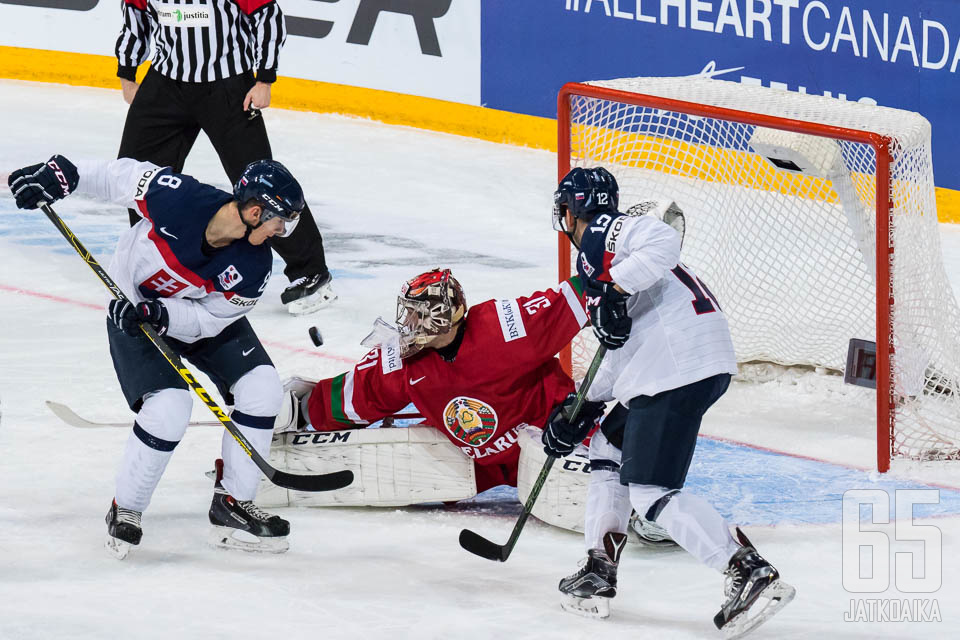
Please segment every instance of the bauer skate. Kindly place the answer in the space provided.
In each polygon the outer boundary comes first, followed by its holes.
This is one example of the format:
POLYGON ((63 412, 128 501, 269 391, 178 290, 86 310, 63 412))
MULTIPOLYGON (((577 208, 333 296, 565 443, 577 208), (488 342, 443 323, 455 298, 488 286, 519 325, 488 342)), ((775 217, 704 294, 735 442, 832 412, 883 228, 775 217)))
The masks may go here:
POLYGON ((604 549, 589 549, 587 557, 578 572, 561 580, 558 587, 561 593, 561 609, 584 617, 604 619, 610 615, 609 602, 616 594, 618 561, 621 552, 626 543, 626 534, 606 533, 603 540, 604 549))
POLYGON ((332 275, 328 272, 324 274, 319 274, 298 279, 283 291, 281 295, 281 302, 286 305, 289 313, 293 315, 303 315, 312 313, 330 304, 338 298, 333 291, 331 284, 332 280, 332 275))
POLYGON ((222 487, 223 464, 222 460, 216 460, 217 471, 214 494, 209 512, 209 519, 212 526, 209 541, 215 547, 267 553, 283 553, 289 549, 288 536, 290 529, 289 522, 256 506, 252 501, 237 501, 222 487))
POLYGON ((106 516, 106 520, 108 536, 105 541, 105 546, 109 553, 118 559, 124 559, 134 545, 138 545, 142 537, 141 520, 142 512, 119 507, 114 499, 106 516))
POLYGON ((726 640, 731 640, 745 636, 774 615, 795 597, 796 589, 780 580, 778 570, 761 557, 747 538, 738 528, 737 537, 743 546, 733 555, 724 574, 726 578, 724 590, 726 600, 721 609, 714 618, 714 622, 726 640))

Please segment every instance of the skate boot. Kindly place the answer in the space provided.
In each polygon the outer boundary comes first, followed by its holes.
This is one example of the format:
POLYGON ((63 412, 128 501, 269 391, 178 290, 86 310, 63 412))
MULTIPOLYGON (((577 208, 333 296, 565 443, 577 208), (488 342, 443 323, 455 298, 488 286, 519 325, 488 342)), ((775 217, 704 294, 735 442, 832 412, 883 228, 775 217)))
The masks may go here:
POLYGON ((114 499, 105 518, 108 530, 108 535, 105 542, 105 546, 110 554, 119 559, 124 559, 132 547, 139 544, 142 537, 141 520, 142 512, 118 507, 114 499))
POLYGON ((214 494, 209 512, 209 519, 212 526, 209 541, 214 546, 255 552, 282 553, 290 549, 287 539, 290 529, 289 522, 256 506, 252 501, 237 501, 221 485, 223 473, 223 461, 218 459, 216 463, 217 474, 214 494))
POLYGON ((603 539, 604 549, 590 549, 586 559, 578 572, 561 580, 558 587, 561 593, 561 607, 566 611, 589 618, 607 618, 609 614, 609 601, 616 595, 618 559, 627 539, 626 534, 608 532, 603 539))
POLYGON ((770 563, 763 559, 743 533, 737 528, 737 538, 743 546, 731 557, 727 570, 723 573, 726 577, 724 592, 726 600, 721 609, 714 618, 714 623, 727 640, 742 637, 756 628, 775 614, 792 600, 796 594, 795 588, 779 580, 779 572, 770 563))
POLYGON ((281 295, 281 301, 292 315, 303 315, 312 313, 338 299, 331 286, 332 276, 328 271, 327 273, 300 278, 285 289, 281 295))

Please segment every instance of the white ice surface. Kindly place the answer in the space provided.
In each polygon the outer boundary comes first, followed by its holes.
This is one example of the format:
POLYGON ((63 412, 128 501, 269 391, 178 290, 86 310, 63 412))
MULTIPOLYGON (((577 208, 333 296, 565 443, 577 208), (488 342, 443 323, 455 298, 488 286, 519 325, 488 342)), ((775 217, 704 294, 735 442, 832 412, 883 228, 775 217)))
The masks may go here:
MULTIPOLYGON (((719 638, 711 619, 721 601, 721 578, 682 552, 627 551, 620 574, 620 591, 611 620, 597 623, 560 612, 555 583, 573 570, 582 554, 580 537, 532 522, 507 564, 496 564, 468 555, 457 544, 458 531, 466 526, 499 541, 507 539, 517 508, 282 510, 293 526, 290 553, 266 557, 211 550, 204 545, 211 486, 203 475, 218 454, 221 436, 217 429, 192 429, 178 449, 144 518, 144 542, 122 563, 102 550, 103 518, 113 492, 113 476, 127 433, 119 429, 83 431, 67 428, 43 407, 43 399, 57 399, 96 421, 129 419, 105 346, 102 285, 58 239, 43 214, 14 212, 10 194, 0 187, 0 541, 0 639, 39 638, 501 638, 719 638)), ((274 153, 300 177, 324 236, 340 300, 330 309, 306 318, 289 317, 278 302, 285 280, 278 271, 251 319, 283 375, 327 376, 341 371, 364 350, 358 344, 377 315, 391 316, 397 288, 404 278, 436 265, 452 266, 472 301, 527 293, 555 282, 555 239, 548 222, 556 171, 554 154, 343 117, 267 110, 274 153), (309 325, 320 327, 327 345, 315 350, 306 336, 309 325)), ((800 593, 796 601, 755 634, 755 638, 951 638, 960 636, 960 514, 932 520, 943 532, 943 586, 936 594, 885 594, 889 597, 937 597, 943 623, 844 623, 851 597, 841 585, 840 524, 752 528, 750 537, 800 593)), ((789 382, 736 385, 707 416, 703 432, 869 469, 875 462, 871 396, 829 380, 802 378, 789 382)), ((0 174, 60 152, 68 157, 114 157, 126 108, 116 91, 1 81, 0 91, 0 174)), ((125 212, 74 199, 56 208, 105 265, 112 240, 126 223, 125 212)), ((201 139, 185 171, 223 188, 228 186, 209 143, 201 139)), ((960 229, 943 224, 944 251, 954 288, 960 290, 960 229)), ((898 473, 960 487, 957 467, 897 468, 898 473)), ((194 418, 208 419, 198 402, 194 418)))

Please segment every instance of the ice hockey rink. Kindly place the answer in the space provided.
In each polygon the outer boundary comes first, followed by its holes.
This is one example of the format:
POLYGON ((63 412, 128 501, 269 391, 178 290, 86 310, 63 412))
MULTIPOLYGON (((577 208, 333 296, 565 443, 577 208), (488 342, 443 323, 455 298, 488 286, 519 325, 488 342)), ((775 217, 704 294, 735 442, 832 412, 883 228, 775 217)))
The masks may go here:
MULTIPOLYGON (((0 639, 69 638, 540 638, 721 638, 711 622, 722 601, 722 577, 679 550, 628 548, 620 565, 619 592, 606 622, 579 618, 560 611, 556 584, 584 556, 580 535, 530 522, 508 562, 497 564, 469 555, 456 542, 462 527, 504 542, 520 509, 511 492, 500 490, 454 507, 434 505, 397 509, 279 509, 292 525, 290 552, 276 556, 214 550, 206 545, 212 482, 204 476, 221 450, 219 428, 189 429, 144 515, 144 541, 121 563, 104 551, 105 519, 126 429, 72 429, 47 410, 43 400, 61 401, 92 421, 130 420, 111 365, 104 333, 106 290, 41 212, 18 212, 4 180, 0 190, 0 562, 0 639)), ((960 629, 960 464, 898 464, 885 476, 876 475, 873 391, 843 386, 838 377, 809 374, 739 383, 707 414, 689 485, 745 529, 760 551, 798 591, 797 599, 750 638, 957 638, 960 629), (882 594, 849 593, 842 582, 841 495, 849 489, 930 489, 939 489, 940 504, 915 508, 915 524, 936 526, 942 534, 942 585, 933 593, 901 593, 893 580, 882 594), (845 622, 852 601, 867 598, 937 600, 941 622, 845 622)), ((303 184, 324 240, 339 302, 309 317, 291 317, 278 301, 285 282, 279 260, 265 295, 249 317, 283 376, 327 377, 345 370, 366 351, 359 343, 377 316, 392 317, 399 285, 404 279, 437 265, 452 268, 471 302, 528 294, 556 283, 556 237, 549 224, 557 162, 553 153, 357 119, 269 109, 265 112, 276 158, 288 165, 303 184), (324 347, 313 347, 306 331, 315 324, 324 335, 324 347)), ((113 158, 127 108, 117 91, 0 80, 0 175, 59 153, 69 157, 113 158)), ((125 210, 71 197, 55 207, 81 241, 106 265, 127 219, 125 210)), ((202 136, 184 170, 203 181, 230 189, 213 150, 202 136)), ((940 225, 946 265, 955 292, 960 290, 960 225, 940 225)), ((897 543, 890 551, 924 554, 918 543, 897 543)), ((209 419, 202 404, 195 402, 194 419, 209 419)), ((894 538, 894 524, 881 529, 894 538)))

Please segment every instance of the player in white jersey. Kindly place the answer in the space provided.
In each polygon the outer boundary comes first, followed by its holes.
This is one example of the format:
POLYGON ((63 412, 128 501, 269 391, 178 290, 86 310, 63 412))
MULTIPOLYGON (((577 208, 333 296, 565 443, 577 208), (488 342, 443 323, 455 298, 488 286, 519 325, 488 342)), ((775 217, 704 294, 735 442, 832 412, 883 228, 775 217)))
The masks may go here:
MULTIPOLYGON (((127 403, 137 415, 122 458, 113 502, 107 515, 107 548, 122 559, 142 539, 141 518, 175 447, 184 434, 191 414, 192 396, 185 382, 141 331, 140 323, 150 323, 176 352, 207 374, 233 409, 231 419, 260 454, 268 456, 274 421, 282 400, 282 387, 277 371, 246 318, 267 285, 273 259, 266 239, 291 232, 305 203, 300 185, 281 164, 269 159, 248 165, 231 194, 153 164, 126 159, 74 164, 59 154, 44 163, 13 171, 8 180, 20 208, 36 209, 41 201, 52 202, 75 192, 136 209, 143 219, 122 234, 108 271, 129 300, 110 300, 107 327, 111 357, 127 403)), ((225 431, 210 515, 213 542, 221 546, 277 552, 286 551, 290 523, 253 505, 261 472, 235 440, 225 431), (259 542, 247 542, 251 533, 259 542)))
MULTIPOLYGON (((629 216, 618 211, 619 191, 615 178, 605 168, 576 169, 568 173, 555 192, 554 223, 578 247, 577 269, 585 285, 587 305, 596 338, 609 350, 588 393, 588 403, 619 402, 590 442, 591 481, 586 506, 585 538, 588 557, 581 570, 559 582, 563 609, 591 617, 609 616, 609 601, 616 593, 616 572, 632 508, 665 529, 678 544, 707 565, 727 575, 726 601, 713 622, 728 635, 746 633, 792 599, 794 589, 780 582, 777 570, 762 558, 738 528, 735 541, 725 520, 706 500, 682 490, 704 413, 726 390, 737 367, 727 321, 715 297, 690 268, 679 262, 682 236, 653 215, 629 216), (750 619, 745 612, 761 600, 767 605, 754 607, 750 619)), ((580 421, 568 422, 555 410, 542 436, 546 452, 555 456, 565 455, 586 436, 589 425, 580 421)))

